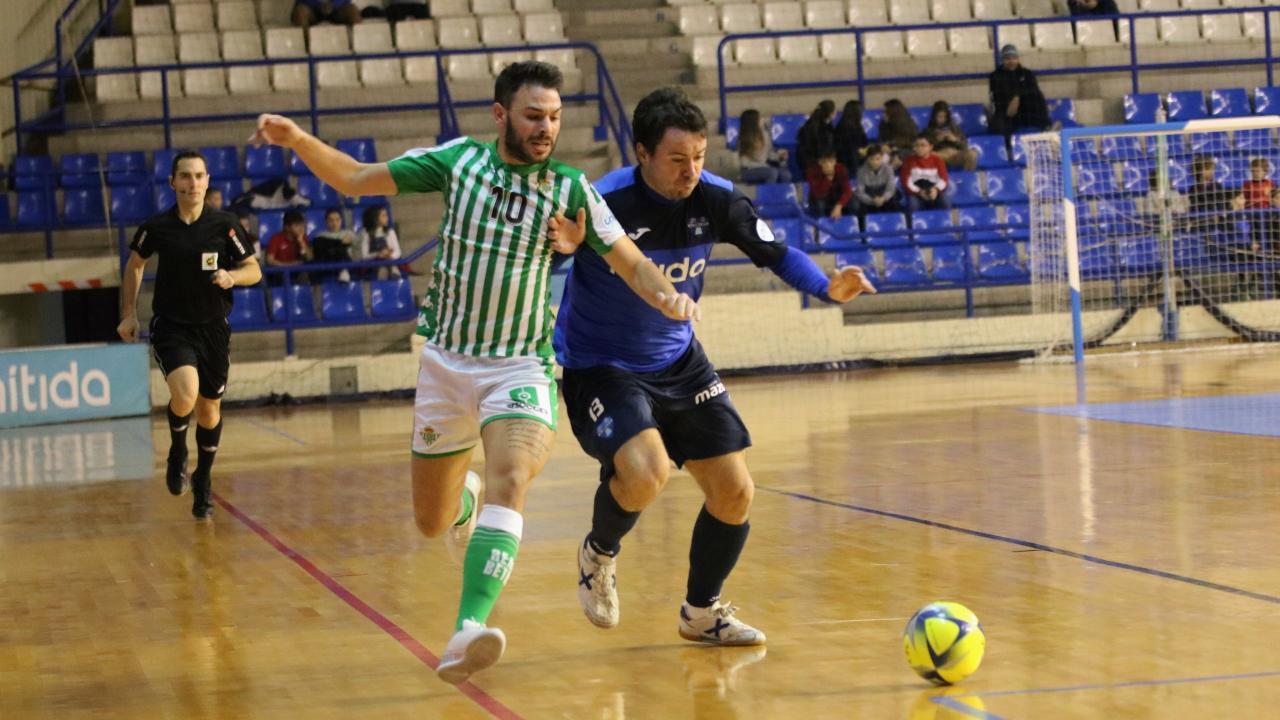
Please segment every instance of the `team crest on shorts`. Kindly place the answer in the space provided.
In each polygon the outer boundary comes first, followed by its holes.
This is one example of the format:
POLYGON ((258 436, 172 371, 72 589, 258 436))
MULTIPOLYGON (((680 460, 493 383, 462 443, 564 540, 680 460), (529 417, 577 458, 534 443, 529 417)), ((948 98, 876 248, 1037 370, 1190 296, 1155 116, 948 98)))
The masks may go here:
POLYGON ((436 443, 440 437, 433 427, 427 426, 420 431, 420 436, 425 447, 429 447, 436 443))

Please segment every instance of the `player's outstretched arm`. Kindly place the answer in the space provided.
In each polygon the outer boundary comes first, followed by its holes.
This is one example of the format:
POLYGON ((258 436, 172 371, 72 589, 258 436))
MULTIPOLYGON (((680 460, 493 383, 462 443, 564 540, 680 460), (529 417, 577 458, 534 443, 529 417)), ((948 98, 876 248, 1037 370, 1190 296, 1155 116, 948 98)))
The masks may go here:
POLYGON ((314 136, 306 132, 290 119, 275 114, 261 114, 258 119, 256 131, 249 141, 254 145, 273 144, 293 150, 314 174, 339 191, 349 196, 383 195, 397 195, 397 188, 386 163, 361 163, 350 156, 324 143, 314 136))
POLYGON ((794 247, 788 247, 776 262, 769 267, 777 276, 793 288, 828 302, 841 303, 847 302, 861 294, 877 292, 860 268, 851 266, 837 270, 829 280, 824 272, 813 260, 810 256, 794 247))
POLYGON ((696 302, 685 293, 680 293, 655 264, 639 250, 632 240, 624 236, 613 243, 609 252, 603 256, 615 273, 642 299, 670 319, 682 321, 700 320, 700 310, 696 302))
POLYGON ((847 266, 835 271, 828 285, 827 294, 834 302, 841 303, 847 302, 864 293, 875 294, 877 290, 865 275, 861 267, 855 266, 847 266))
POLYGON ((121 320, 116 331, 124 342, 136 342, 139 325, 136 313, 136 303, 144 273, 147 260, 134 251, 130 255, 122 274, 120 294, 121 307, 120 312, 121 320))

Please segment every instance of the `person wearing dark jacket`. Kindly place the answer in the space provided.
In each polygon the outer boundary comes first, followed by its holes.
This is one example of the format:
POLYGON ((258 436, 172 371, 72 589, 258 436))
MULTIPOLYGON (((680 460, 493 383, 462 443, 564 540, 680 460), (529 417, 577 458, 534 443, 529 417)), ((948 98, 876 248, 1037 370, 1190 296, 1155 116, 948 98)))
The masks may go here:
POLYGON ((796 159, 801 169, 805 171, 809 164, 817 161, 817 150, 827 144, 834 144, 834 129, 831 123, 835 113, 835 103, 828 99, 820 102, 797 133, 796 159))
POLYGON ((989 127, 993 133, 1007 136, 1020 129, 1027 128, 1037 130, 1048 129, 1051 124, 1046 101, 1033 72, 1021 65, 1018 48, 1010 44, 1001 49, 1001 65, 989 75, 989 91, 993 110, 989 119, 989 127))
POLYGON ((869 140, 862 125, 863 111, 861 103, 855 100, 851 100, 845 103, 841 116, 834 129, 834 137, 837 160, 853 173, 861 165, 867 151, 869 140))
POLYGON ((1068 5, 1071 15, 1075 16, 1088 15, 1115 15, 1120 13, 1117 5, 1116 0, 1068 0, 1068 5))

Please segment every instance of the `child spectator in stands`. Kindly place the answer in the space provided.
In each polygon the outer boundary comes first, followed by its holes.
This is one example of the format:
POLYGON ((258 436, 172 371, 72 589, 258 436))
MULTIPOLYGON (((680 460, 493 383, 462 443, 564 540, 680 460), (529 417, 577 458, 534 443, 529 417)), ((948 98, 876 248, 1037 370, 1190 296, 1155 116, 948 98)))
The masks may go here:
MULTIPOLYGON (((313 257, 309 241, 305 234, 306 222, 302 212, 296 209, 290 209, 285 212, 283 218, 283 229, 272 236, 269 241, 266 253, 267 264, 274 267, 299 266, 313 257)), ((269 275, 271 285, 281 285, 283 275, 274 273, 269 275)), ((295 284, 303 281, 301 274, 293 274, 292 279, 295 284)))
POLYGON ((1136 199, 1135 203, 1137 214, 1144 216, 1150 216, 1143 222, 1154 228, 1158 228, 1162 212, 1167 206, 1172 216, 1185 217, 1188 211, 1188 205, 1187 198, 1171 186, 1165 188, 1161 197, 1159 178, 1159 170, 1153 168, 1149 173, 1149 190, 1147 194, 1136 199))
MULTIPOLYGON (((352 232, 343 227, 344 219, 341 210, 336 207, 329 207, 325 214, 325 229, 315 234, 311 241, 313 252, 313 261, 317 263, 332 263, 349 262, 353 259, 350 252, 354 239, 352 232)), ((326 271, 315 273, 317 283, 335 277, 342 282, 348 282, 350 278, 349 271, 344 269, 339 271, 326 271)))
POLYGON ((837 160, 834 144, 829 142, 815 150, 816 160, 809 165, 806 172, 809 188, 808 213, 812 216, 837 219, 854 210, 852 203, 853 193, 847 168, 837 160))
POLYGON ((828 143, 834 145, 834 130, 832 123, 835 111, 834 100, 822 100, 798 131, 797 138, 796 159, 800 168, 807 170, 810 164, 816 161, 818 150, 828 143))
MULTIPOLYGON (((389 213, 384 206, 372 206, 365 209, 362 216, 363 227, 358 236, 361 260, 377 260, 396 259, 402 256, 396 231, 389 226, 389 213)), ((392 266, 386 268, 388 278, 400 276, 400 270, 392 266)), ((375 269, 371 274, 376 277, 378 273, 375 269)))
POLYGON ((747 109, 740 115, 738 147, 741 181, 746 184, 779 183, 791 183, 791 174, 786 164, 788 157, 786 149, 777 149, 773 147, 770 131, 757 109, 747 109))
POLYGON ((305 29, 314 24, 325 22, 348 25, 358 24, 361 20, 361 10, 349 0, 296 0, 292 13, 292 23, 305 29))
POLYGON ((868 146, 865 160, 858 169, 854 189, 857 213, 860 219, 869 214, 900 211, 896 179, 888 159, 890 152, 886 146, 878 145, 868 146))
POLYGON ((932 106, 930 120, 925 130, 935 151, 949 167, 973 171, 977 165, 977 153, 969 148, 966 135, 955 122, 947 102, 939 100, 932 106))
POLYGON ((933 151, 932 145, 926 135, 922 134, 915 139, 913 146, 913 154, 904 160, 899 170, 901 184, 907 195, 909 213, 924 209, 950 209, 950 201, 945 191, 950 183, 945 161, 933 151))
POLYGON ((1242 191, 1245 197, 1245 207, 1251 209, 1266 209, 1272 207, 1271 198, 1275 185, 1267 176, 1270 170, 1270 165, 1268 159, 1261 157, 1255 157, 1250 160, 1250 170, 1251 178, 1243 184, 1242 191))
POLYGON ((225 208, 223 192, 220 188, 210 187, 206 193, 204 204, 208 208, 212 210, 222 210, 225 208))
POLYGON ((389 21, 393 23, 406 19, 428 19, 430 15, 426 0, 389 0, 386 7, 386 14, 389 21))
POLYGON ((1001 65, 989 75, 989 89, 992 111, 988 117, 991 133, 1008 136, 1020 129, 1045 130, 1051 126, 1046 100, 1039 87, 1034 73, 1020 64, 1019 50, 1011 43, 1001 48, 1001 65))
POLYGON ((868 147, 869 141, 862 124, 863 112, 861 103, 855 100, 849 100, 845 105, 839 120, 834 129, 834 137, 837 160, 844 165, 850 172, 854 172, 861 166, 868 147))
POLYGON ((1215 179, 1216 161, 1212 156, 1198 155, 1193 160, 1192 168, 1193 176, 1193 184, 1188 193, 1189 208, 1192 213, 1214 215, 1217 220, 1221 220, 1226 213, 1245 208, 1246 198, 1244 193, 1231 191, 1215 179))
POLYGON ((879 125, 878 141, 888 145, 895 151, 899 160, 909 155, 915 138, 920 134, 920 130, 904 104, 899 99, 890 99, 884 105, 884 116, 879 125))

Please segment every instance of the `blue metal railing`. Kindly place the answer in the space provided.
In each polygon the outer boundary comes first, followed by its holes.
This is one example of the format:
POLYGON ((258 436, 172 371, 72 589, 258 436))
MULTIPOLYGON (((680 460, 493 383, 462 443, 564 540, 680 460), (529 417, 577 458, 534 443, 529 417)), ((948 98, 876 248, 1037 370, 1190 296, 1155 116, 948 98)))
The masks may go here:
MULTIPOLYGON (((1271 43, 1274 15, 1280 11, 1278 6, 1255 6, 1247 8, 1225 8, 1213 10, 1157 11, 1109 16, 1020 18, 940 23, 739 33, 726 35, 717 46, 717 72, 719 92, 720 132, 724 133, 724 124, 728 114, 728 95, 751 92, 856 87, 859 101, 864 103, 867 87, 984 79, 990 72, 963 72, 905 76, 866 77, 864 65, 865 37, 870 34, 922 30, 945 30, 961 28, 990 28, 994 63, 999 66, 1000 31, 1002 27, 1048 24, 1066 25, 1081 21, 1110 20, 1127 25, 1129 62, 1124 64, 1075 66, 1034 70, 1038 76, 1073 75, 1124 72, 1130 73, 1131 92, 1139 92, 1141 71, 1195 68, 1265 65, 1267 85, 1273 86, 1275 57, 1271 43), (731 85, 726 80, 725 53, 728 46, 740 40, 802 36, 822 36, 854 35, 855 41, 853 77, 845 79, 776 83, 754 83, 749 81, 731 85), (1139 62, 1140 43, 1136 30, 1138 21, 1158 22, 1161 17, 1228 15, 1243 15, 1262 14, 1264 41, 1260 55, 1240 58, 1217 58, 1207 61, 1139 62)), ((1113 48, 1124 48, 1123 43, 1113 48)))

